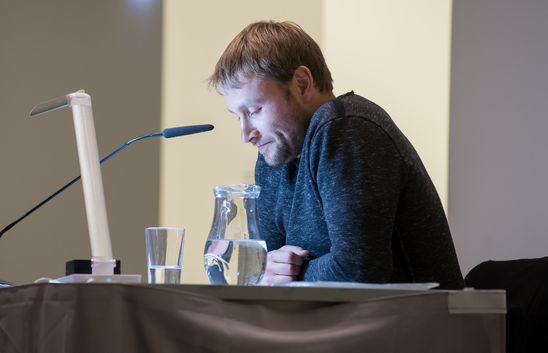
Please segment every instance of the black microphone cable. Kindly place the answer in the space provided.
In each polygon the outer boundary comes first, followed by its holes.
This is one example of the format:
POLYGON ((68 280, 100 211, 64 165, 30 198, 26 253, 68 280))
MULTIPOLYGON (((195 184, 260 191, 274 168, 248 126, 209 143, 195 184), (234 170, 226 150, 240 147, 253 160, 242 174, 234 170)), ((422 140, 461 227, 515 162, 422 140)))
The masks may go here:
MULTIPOLYGON (((99 161, 101 164, 108 160, 113 156, 130 145, 141 140, 156 137, 170 138, 192 134, 209 131, 215 127, 209 124, 203 125, 194 125, 171 128, 167 128, 160 132, 137 137, 126 142, 99 161)), ((49 196, 16 220, 8 225, 0 231, 0 237, 14 226, 41 207, 62 192, 81 179, 81 174, 49 196)))

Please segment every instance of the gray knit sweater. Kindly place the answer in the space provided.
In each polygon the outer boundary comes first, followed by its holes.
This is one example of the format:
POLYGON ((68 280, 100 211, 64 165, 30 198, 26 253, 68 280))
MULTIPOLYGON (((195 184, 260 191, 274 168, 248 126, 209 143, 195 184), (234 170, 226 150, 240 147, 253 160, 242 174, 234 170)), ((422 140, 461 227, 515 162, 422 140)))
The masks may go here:
POLYGON ((364 98, 350 92, 324 104, 315 113, 310 122, 300 158, 279 167, 269 167, 260 155, 256 164, 256 183, 262 187, 258 205, 260 233, 265 239, 269 250, 277 249, 286 244, 299 246, 311 253, 301 278, 308 281, 343 281, 381 283, 390 282, 439 282, 442 288, 462 288, 464 284, 444 211, 434 186, 414 148, 383 109, 364 98))

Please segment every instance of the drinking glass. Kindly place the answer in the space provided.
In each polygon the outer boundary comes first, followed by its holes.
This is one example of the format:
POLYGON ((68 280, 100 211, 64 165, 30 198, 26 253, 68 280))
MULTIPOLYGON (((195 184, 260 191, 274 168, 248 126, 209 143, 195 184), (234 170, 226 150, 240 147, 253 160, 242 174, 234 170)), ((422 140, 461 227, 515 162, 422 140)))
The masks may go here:
POLYGON ((148 283, 157 284, 181 284, 182 263, 183 257, 185 228, 172 227, 147 227, 145 231, 146 250, 148 269, 148 283))

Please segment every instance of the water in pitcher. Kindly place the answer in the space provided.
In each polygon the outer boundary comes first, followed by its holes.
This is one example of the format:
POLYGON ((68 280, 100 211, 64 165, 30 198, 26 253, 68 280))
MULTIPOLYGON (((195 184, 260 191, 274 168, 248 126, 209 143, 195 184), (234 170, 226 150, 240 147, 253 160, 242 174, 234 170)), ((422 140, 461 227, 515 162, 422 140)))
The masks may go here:
POLYGON ((264 240, 234 239, 208 239, 204 252, 204 265, 210 283, 220 285, 254 285, 259 283, 263 276, 266 264, 266 244, 264 240))

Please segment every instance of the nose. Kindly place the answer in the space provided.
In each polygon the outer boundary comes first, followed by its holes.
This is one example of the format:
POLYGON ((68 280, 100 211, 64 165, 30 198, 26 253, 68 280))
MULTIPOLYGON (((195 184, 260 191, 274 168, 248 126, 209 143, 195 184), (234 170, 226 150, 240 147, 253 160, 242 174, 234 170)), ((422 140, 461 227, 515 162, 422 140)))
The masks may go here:
POLYGON ((243 142, 246 143, 253 143, 255 139, 259 136, 259 133, 257 129, 251 124, 247 118, 243 117, 240 119, 240 123, 241 137, 243 142))

